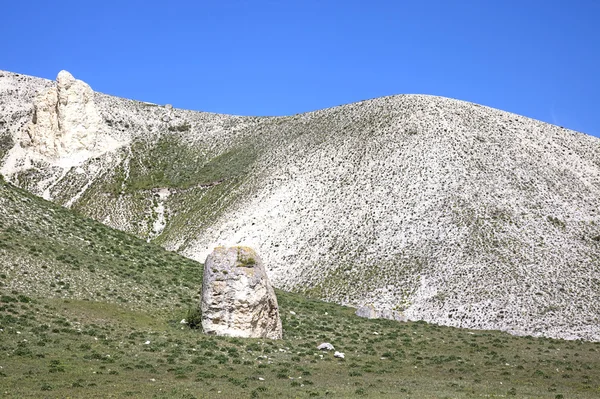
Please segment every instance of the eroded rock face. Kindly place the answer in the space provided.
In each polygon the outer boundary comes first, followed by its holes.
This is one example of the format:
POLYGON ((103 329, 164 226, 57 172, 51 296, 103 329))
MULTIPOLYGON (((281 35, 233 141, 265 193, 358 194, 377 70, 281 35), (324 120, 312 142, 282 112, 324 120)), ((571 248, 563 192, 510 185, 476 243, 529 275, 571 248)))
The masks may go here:
POLYGON ((204 267, 201 308, 202 312, 202 326, 205 333, 223 336, 278 339, 282 338, 282 328, 276 296, 267 276, 262 261, 252 248, 244 247, 217 247, 206 259, 204 267))
POLYGON ((68 72, 63 70, 57 76, 56 85, 42 90, 34 100, 34 114, 31 122, 25 129, 21 142, 21 146, 28 148, 50 159, 71 158, 77 158, 86 159, 118 147, 119 143, 113 138, 105 133, 103 121, 94 102, 94 92, 85 82, 76 79, 68 72))
POLYGON ((371 319, 376 319, 380 318, 399 321, 407 321, 407 317, 401 312, 394 310, 385 309, 381 310, 375 308, 372 304, 369 304, 358 308, 355 314, 360 317, 371 319))

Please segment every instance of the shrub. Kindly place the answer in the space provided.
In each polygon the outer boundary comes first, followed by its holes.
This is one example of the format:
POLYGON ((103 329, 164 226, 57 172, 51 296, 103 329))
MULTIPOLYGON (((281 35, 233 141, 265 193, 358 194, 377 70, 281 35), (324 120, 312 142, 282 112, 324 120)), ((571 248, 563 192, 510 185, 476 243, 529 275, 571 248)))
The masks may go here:
POLYGON ((566 226, 565 222, 556 217, 549 215, 548 217, 547 215, 547 220, 555 226, 564 229, 566 226))
POLYGON ((186 317, 187 324, 190 328, 195 329, 200 329, 201 327, 201 312, 198 306, 188 309, 186 317))
POLYGON ((168 130, 172 132, 178 131, 176 132, 182 132, 189 131, 191 127, 190 123, 186 121, 181 124, 176 126, 170 126, 169 125, 168 130))

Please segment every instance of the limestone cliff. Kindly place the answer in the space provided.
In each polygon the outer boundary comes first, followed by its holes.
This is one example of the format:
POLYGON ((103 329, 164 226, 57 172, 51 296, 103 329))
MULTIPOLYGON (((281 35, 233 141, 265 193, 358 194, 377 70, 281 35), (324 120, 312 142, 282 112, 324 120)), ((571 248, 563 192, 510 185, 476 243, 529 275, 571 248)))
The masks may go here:
POLYGON ((122 144, 105 132, 105 125, 96 107, 94 100, 94 93, 88 84, 80 80, 75 79, 69 72, 63 70, 58 74, 55 85, 42 90, 35 99, 33 105, 34 109, 31 121, 23 131, 20 142, 22 147, 39 154, 54 162, 65 163, 73 165, 78 164, 89 158, 117 148, 122 144))

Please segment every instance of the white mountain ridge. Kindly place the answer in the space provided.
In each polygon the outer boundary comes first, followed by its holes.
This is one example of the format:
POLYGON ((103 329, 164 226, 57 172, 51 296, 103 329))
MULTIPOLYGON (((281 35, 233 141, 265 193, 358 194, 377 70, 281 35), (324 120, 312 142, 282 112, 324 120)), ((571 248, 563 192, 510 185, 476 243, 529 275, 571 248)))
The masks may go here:
POLYGON ((151 239, 201 262, 216 245, 249 245, 260 253, 274 286, 353 306, 373 303, 377 308, 402 310, 409 319, 462 327, 505 330, 513 333, 599 341, 600 337, 600 139, 521 116, 462 101, 423 95, 390 96, 288 117, 245 117, 180 110, 94 93, 92 107, 100 118, 87 135, 103 138, 83 157, 75 158, 71 149, 50 157, 37 143, 26 142, 40 93, 61 83, 0 71, 0 170, 7 180, 120 229, 151 239), (175 176, 160 180, 163 170, 175 176))

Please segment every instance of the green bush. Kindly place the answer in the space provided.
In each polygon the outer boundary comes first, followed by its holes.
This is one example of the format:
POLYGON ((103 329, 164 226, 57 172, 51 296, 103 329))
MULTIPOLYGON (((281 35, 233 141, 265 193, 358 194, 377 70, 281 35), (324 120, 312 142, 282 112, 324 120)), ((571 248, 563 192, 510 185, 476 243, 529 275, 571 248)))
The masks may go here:
POLYGON ((201 327, 201 312, 198 306, 188 309, 187 314, 185 319, 187 322, 187 324, 190 328, 195 329, 200 329, 201 327))

